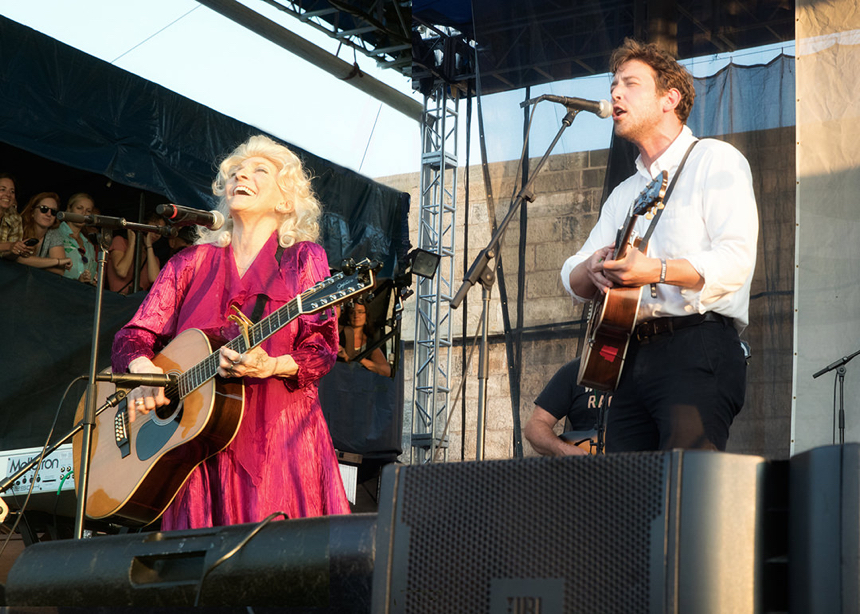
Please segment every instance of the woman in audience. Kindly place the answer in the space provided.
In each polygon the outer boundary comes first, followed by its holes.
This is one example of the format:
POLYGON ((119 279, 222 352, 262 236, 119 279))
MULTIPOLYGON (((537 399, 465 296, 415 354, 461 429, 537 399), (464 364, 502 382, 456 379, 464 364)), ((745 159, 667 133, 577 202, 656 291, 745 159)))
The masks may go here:
MULTIPOLYGON (((107 276, 106 280, 111 291, 127 294, 132 290, 134 274, 134 264, 138 233, 129 231, 128 238, 118 234, 113 238, 109 251, 109 258, 107 264, 107 276)), ((158 275, 161 269, 161 263, 154 250, 154 244, 161 238, 160 234, 153 232, 146 232, 143 238, 144 250, 141 261, 141 266, 139 278, 140 289, 147 290, 158 275)), ((147 218, 145 223, 153 225, 164 226, 166 221, 160 216, 152 212, 147 218)))
POLYGON ((194 244, 197 237, 196 226, 184 226, 179 228, 176 235, 168 237, 169 253, 169 257, 171 257, 183 249, 194 244))
POLYGON ((22 242, 22 224, 21 215, 17 212, 16 183, 12 175, 5 173, 0 173, 0 256, 6 257, 29 256, 33 250, 22 242))
POLYGON ((57 233, 49 233, 49 230, 58 228, 57 214, 60 200, 58 194, 51 192, 42 192, 32 197, 22 213, 23 241, 27 246, 32 255, 19 257, 18 262, 35 268, 46 269, 61 275, 71 266, 72 262, 70 258, 64 257, 50 257, 51 247, 62 247, 61 236, 57 233))
MULTIPOLYGON (((49 234, 58 234, 60 238, 59 245, 52 247, 49 254, 50 258, 70 258, 72 265, 63 272, 64 277, 75 279, 84 283, 95 284, 97 269, 96 256, 93 244, 84 237, 81 232, 83 224, 63 221, 58 228, 49 232, 49 234)), ((66 207, 67 212, 82 215, 91 215, 94 205, 92 198, 86 193, 76 193, 71 196, 66 207)))
MULTIPOLYGON (((373 341, 375 331, 372 325, 367 321, 366 306, 360 302, 352 302, 345 305, 344 312, 345 325, 341 328, 339 341, 338 358, 349 362, 365 351, 368 343, 373 341)), ((368 357, 361 359, 360 364, 372 372, 388 377, 390 373, 390 366, 380 348, 375 348, 368 357)))

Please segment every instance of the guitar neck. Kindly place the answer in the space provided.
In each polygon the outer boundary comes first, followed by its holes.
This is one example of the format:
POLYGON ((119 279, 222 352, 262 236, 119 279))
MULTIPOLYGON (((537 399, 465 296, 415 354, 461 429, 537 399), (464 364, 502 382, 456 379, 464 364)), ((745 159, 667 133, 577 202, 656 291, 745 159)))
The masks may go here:
POLYGON ((612 260, 617 260, 624 257, 630 244, 630 240, 637 217, 631 214, 628 217, 623 227, 619 229, 616 238, 615 248, 612 260))
MULTIPOLYGON (((242 334, 224 344, 229 348, 240 353, 247 352, 256 347, 286 325, 303 313, 302 308, 302 301, 303 295, 299 295, 254 325, 248 327, 248 344, 242 334)), ((220 352, 216 351, 200 362, 180 375, 177 382, 179 395, 181 399, 216 375, 220 360, 220 352)))
MULTIPOLYGON (((630 244, 630 239, 637 219, 643 215, 650 219, 654 216, 655 211, 662 208, 668 182, 668 171, 663 171, 651 181, 635 200, 631 207, 624 224, 617 232, 613 260, 617 260, 625 255, 630 244)), ((639 243, 640 250, 644 251, 644 247, 639 243)))
MULTIPOLYGON (((247 341, 244 334, 237 337, 224 344, 229 348, 239 353, 247 352, 256 347, 299 316, 319 312, 372 287, 374 282, 373 269, 374 264, 365 260, 355 266, 357 272, 349 276, 339 273, 320 282, 302 293, 255 324, 250 324, 247 329, 247 341)), ((179 398, 183 398, 209 380, 216 376, 220 360, 220 352, 215 352, 179 376, 176 385, 179 398)))

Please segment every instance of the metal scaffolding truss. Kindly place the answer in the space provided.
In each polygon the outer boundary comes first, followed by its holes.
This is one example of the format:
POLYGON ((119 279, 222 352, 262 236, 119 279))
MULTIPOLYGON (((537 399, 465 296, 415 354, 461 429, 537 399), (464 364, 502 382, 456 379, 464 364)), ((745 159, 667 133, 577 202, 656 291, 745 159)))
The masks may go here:
POLYGON ((391 68, 406 76, 411 76, 411 0, 262 0, 267 3, 307 24, 376 61, 379 68, 391 68))
POLYGON ((412 433, 413 461, 420 464, 447 459, 447 437, 443 437, 449 406, 452 329, 450 300, 453 294, 457 179, 457 152, 458 100, 450 98, 446 86, 440 83, 434 96, 425 97, 425 118, 422 134, 422 159, 418 237, 418 247, 441 256, 437 274, 431 279, 416 277, 417 291, 412 412, 412 433))

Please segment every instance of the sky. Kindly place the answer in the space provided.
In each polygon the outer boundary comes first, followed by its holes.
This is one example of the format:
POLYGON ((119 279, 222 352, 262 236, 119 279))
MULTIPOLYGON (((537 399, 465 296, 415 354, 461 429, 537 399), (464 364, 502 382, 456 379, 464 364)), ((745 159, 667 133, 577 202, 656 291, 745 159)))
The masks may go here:
MULTIPOLYGON (((357 172, 373 178, 420 171, 421 133, 419 124, 372 97, 192 0, 0 0, 0 13, 81 50, 357 172)), ((522 90, 486 96, 483 105, 489 162, 518 159, 522 148, 522 130, 509 127, 522 125, 522 90)), ((613 122, 582 111, 556 147, 554 154, 608 148, 613 122)), ((709 56, 684 62, 696 77, 711 75, 731 61, 740 64, 766 63, 780 52, 794 53, 791 43, 739 52, 730 56, 709 56)), ((551 94, 597 100, 609 98, 610 75, 604 74, 532 87, 530 97, 551 94)), ((565 111, 561 105, 544 101, 534 107, 530 155, 540 156, 558 130, 565 111)), ((259 0, 240 1, 332 54, 338 52, 338 41, 259 0)), ((349 63, 356 59, 362 71, 421 102, 421 96, 412 92, 410 80, 395 70, 377 68, 375 61, 344 46, 338 56, 349 63)), ((464 103, 459 104, 459 165, 465 165, 466 116, 464 103)), ((470 164, 479 163, 477 121, 473 120, 470 164)))
MULTIPOLYGON (((419 170, 420 163, 420 135, 419 124, 363 92, 192 0, 0 0, 0 14, 110 63, 339 164, 373 178, 419 170)), ((339 42, 259 0, 240 0, 272 20, 334 54, 339 42)), ((421 102, 421 96, 412 94, 411 80, 392 69, 377 69, 375 61, 343 45, 339 57, 350 64, 355 59, 364 72, 421 102)))

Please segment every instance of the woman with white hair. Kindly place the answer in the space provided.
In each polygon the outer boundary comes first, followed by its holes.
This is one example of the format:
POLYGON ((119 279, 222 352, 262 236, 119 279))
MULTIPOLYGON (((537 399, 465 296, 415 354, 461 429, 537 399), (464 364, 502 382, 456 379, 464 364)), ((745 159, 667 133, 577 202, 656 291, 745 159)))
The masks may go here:
MULTIPOLYGON (((263 136, 255 136, 235 149, 221 164, 212 189, 221 200, 218 207, 227 220, 221 230, 201 232, 196 244, 179 252, 167 262, 134 318, 116 336, 113 349, 113 372, 162 373, 151 358, 180 332, 193 328, 203 331, 215 348, 242 334, 241 328, 230 316, 236 306, 246 317, 261 309, 263 318, 330 274, 325 250, 318 244, 320 208, 300 161, 289 149, 263 136)), ((245 391, 245 415, 231 444, 196 468, 163 515, 162 530, 208 527, 260 521, 272 512, 285 511, 291 518, 345 513, 349 511, 331 438, 319 404, 316 381, 333 367, 338 347, 337 321, 330 312, 296 318, 254 349, 241 354, 225 346, 220 348, 218 375, 223 378, 241 378, 245 391)), ((162 388, 142 386, 130 391, 127 400, 131 420, 169 403, 162 388)))

